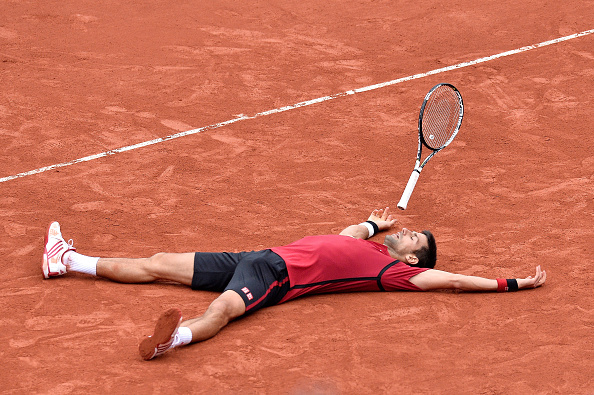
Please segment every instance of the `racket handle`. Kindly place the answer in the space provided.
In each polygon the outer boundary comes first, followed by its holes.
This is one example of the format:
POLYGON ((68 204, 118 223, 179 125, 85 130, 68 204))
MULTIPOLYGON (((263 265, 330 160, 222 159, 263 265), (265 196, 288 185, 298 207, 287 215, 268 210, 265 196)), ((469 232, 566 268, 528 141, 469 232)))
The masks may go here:
POLYGON ((420 172, 415 169, 412 173, 400 200, 397 206, 399 209, 404 210, 406 209, 408 202, 416 184, 420 174, 420 172))

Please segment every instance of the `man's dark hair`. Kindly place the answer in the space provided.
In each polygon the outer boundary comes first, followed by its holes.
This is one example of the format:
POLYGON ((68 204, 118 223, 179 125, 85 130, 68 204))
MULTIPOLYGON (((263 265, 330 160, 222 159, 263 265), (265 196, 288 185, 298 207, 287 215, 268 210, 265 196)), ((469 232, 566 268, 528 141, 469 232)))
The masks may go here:
POLYGON ((415 266, 417 267, 430 268, 434 268, 436 263, 436 242, 434 237, 431 232, 427 230, 423 230, 422 233, 427 237, 428 243, 428 247, 424 247, 414 252, 419 261, 415 266))

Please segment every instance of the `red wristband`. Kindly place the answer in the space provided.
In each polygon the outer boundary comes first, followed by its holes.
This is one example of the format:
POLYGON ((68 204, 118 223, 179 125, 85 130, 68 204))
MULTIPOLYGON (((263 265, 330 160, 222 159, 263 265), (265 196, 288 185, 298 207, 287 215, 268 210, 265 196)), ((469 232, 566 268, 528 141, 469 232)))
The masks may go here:
POLYGON ((497 292, 506 292, 508 289, 507 285, 507 281, 506 279, 502 279, 498 278, 496 279, 498 284, 497 292))

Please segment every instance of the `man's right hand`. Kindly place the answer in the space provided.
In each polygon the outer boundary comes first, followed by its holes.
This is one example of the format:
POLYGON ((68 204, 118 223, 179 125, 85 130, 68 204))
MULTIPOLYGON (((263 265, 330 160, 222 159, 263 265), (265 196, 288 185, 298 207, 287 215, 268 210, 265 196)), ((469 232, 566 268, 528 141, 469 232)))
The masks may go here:
MULTIPOLYGON (((373 211, 369 217, 368 221, 372 221, 376 224, 379 231, 390 229, 397 221, 389 213, 389 208, 387 207, 384 209, 377 209, 373 211)), ((371 228, 371 224, 360 224, 358 225, 352 225, 343 230, 340 235, 348 236, 360 239, 368 239, 373 232, 373 229, 368 229, 368 227, 371 228)))
POLYGON ((389 206, 384 209, 377 209, 373 211, 368 219, 369 221, 373 221, 378 226, 379 230, 386 230, 391 228, 397 221, 393 216, 389 214, 389 206))

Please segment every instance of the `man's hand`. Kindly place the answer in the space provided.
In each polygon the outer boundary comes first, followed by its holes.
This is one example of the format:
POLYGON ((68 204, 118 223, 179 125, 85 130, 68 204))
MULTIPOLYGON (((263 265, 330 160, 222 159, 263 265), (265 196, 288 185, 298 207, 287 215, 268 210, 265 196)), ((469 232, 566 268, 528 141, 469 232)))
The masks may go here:
MULTIPOLYGON (((457 289, 467 291, 497 291, 498 287, 498 283, 496 279, 489 279, 475 276, 471 276, 451 273, 434 269, 430 269, 411 277, 409 281, 423 290, 446 289, 457 289)), ((543 285, 546 279, 546 272, 537 265, 535 277, 530 276, 524 279, 516 279, 519 290, 535 288, 543 285)))
POLYGON ((372 221, 377 224, 379 230, 385 230, 389 229, 396 223, 396 219, 394 219, 392 215, 389 214, 389 206, 384 209, 377 209, 372 212, 368 220, 372 221))
MULTIPOLYGON (((392 227, 397 221, 389 213, 389 208, 387 207, 384 209, 377 209, 372 212, 368 220, 374 222, 377 226, 379 231, 386 230, 392 227)), ((373 232, 371 224, 366 224, 352 225, 343 230, 339 235, 349 236, 354 238, 363 239, 368 239, 373 232)))
POLYGON ((536 288, 544 284, 546 280, 546 271, 542 270, 541 269, 540 265, 536 267, 536 272, 535 277, 529 276, 524 279, 517 279, 518 289, 536 288))

